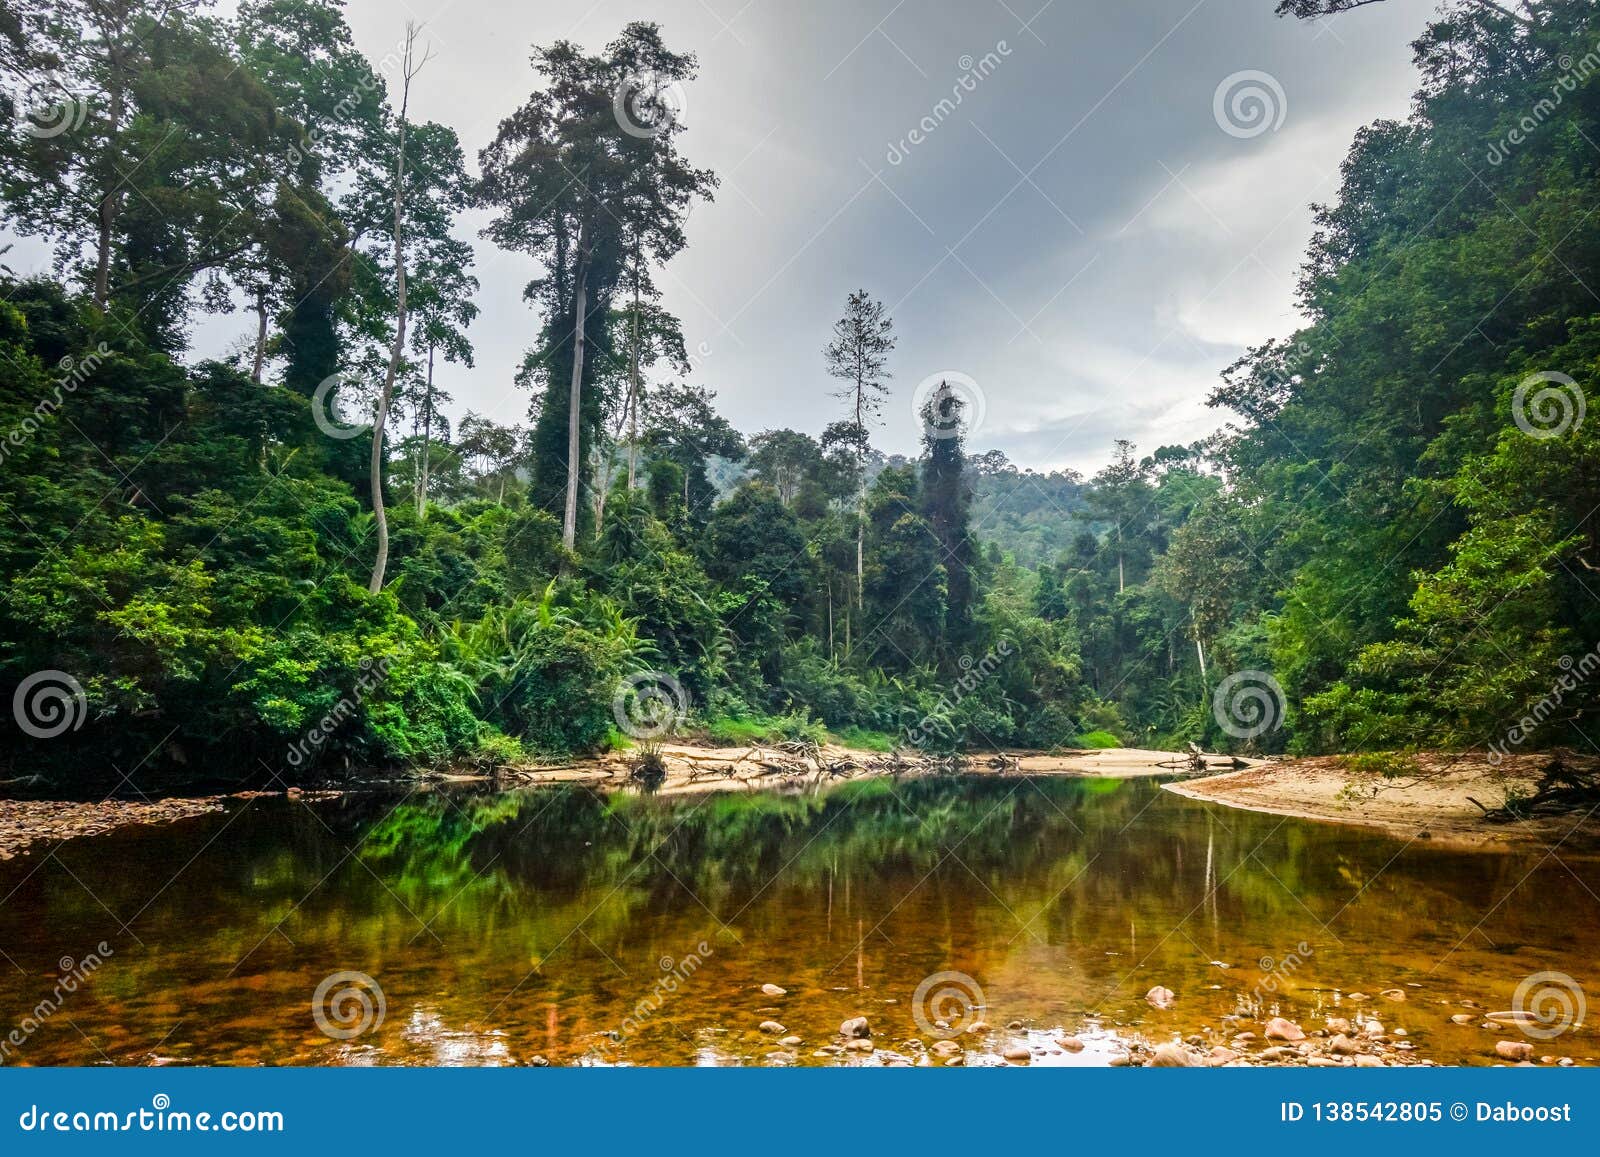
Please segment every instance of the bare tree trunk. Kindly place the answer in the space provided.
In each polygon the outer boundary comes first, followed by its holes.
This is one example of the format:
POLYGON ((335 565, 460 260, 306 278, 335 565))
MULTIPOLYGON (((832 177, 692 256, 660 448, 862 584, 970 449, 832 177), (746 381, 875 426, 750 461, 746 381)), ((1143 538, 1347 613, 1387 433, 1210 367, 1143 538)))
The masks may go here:
MULTIPOLYGON (((122 179, 108 159, 105 167, 111 171, 103 173, 104 189, 97 206, 96 268, 93 286, 93 304, 103 311, 109 299, 109 275, 113 229, 120 210, 120 185, 122 179)), ((112 80, 108 111, 107 150, 115 148, 119 138, 125 102, 123 87, 120 43, 114 39, 114 34, 108 33, 106 38, 111 42, 108 55, 112 80)))
POLYGON ((1197 630, 1195 638, 1196 647, 1203 687, 1208 684, 1207 667, 1205 653, 1202 640, 1197 630))
POLYGON ((587 308, 587 285, 589 254, 588 226, 586 221, 580 221, 578 243, 578 268, 575 287, 574 349, 569 398, 569 417, 566 494, 563 529, 563 544, 568 551, 575 550, 580 479, 582 379, 585 354, 585 316, 587 308))
POLYGON ((428 350, 426 382, 423 417, 423 446, 420 464, 417 473, 416 496, 418 522, 425 521, 431 447, 431 428, 433 404, 434 344, 430 340, 428 350))
POLYGON ((253 359, 252 383, 260 385, 262 378, 268 329, 267 292, 266 286, 258 286, 255 291, 256 303, 256 310, 258 317, 258 330, 253 359))
POLYGON ((631 492, 636 487, 637 477, 637 437, 640 384, 640 281, 638 245, 636 241, 635 256, 632 331, 632 361, 629 397, 627 407, 629 418, 628 487, 631 492))
POLYGON ((375 594, 382 590, 389 552, 389 534, 382 493, 384 441, 388 413, 399 368, 403 356, 407 317, 407 290, 403 243, 405 152, 409 90, 412 79, 426 61, 413 65, 413 50, 416 34, 415 25, 407 24, 402 71, 402 100, 399 112, 394 197, 394 257, 396 269, 397 311, 395 333, 384 381, 375 414, 370 462, 371 499, 378 532, 377 551, 369 583, 369 593, 375 594))

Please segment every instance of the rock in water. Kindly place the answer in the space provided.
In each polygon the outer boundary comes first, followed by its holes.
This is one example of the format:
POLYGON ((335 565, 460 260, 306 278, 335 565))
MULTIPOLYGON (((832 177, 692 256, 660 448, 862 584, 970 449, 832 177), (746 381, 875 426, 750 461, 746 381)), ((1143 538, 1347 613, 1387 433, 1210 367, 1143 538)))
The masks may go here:
POLYGON ((1496 1055, 1504 1059, 1516 1062, 1526 1061, 1531 1057, 1533 1050, 1530 1043, 1505 1040, 1496 1042, 1495 1049, 1496 1055))
POLYGON ((1069 1052, 1077 1052, 1082 1051, 1085 1047, 1084 1042, 1075 1036, 1065 1036, 1058 1039, 1056 1042, 1061 1048, 1069 1052))
POLYGON ((1171 1008, 1176 999, 1176 994, 1171 990, 1163 986, 1158 985, 1149 990, 1145 997, 1146 1001, 1155 1008, 1162 1009, 1171 1008))
POLYGON ((763 994, 769 997, 779 997, 787 995, 787 990, 775 984, 768 983, 761 986, 761 990, 763 994))
POLYGON ((1268 1021, 1264 1029, 1264 1034, 1267 1039, 1293 1042, 1297 1042, 1305 1039, 1305 1034, 1299 1026, 1281 1017, 1275 1017, 1268 1021))
POLYGON ((1175 1042, 1167 1042, 1155 1047, 1150 1063, 1150 1067, 1192 1067, 1196 1064, 1194 1058, 1184 1046, 1175 1042))
POLYGON ((783 1035, 786 1031, 785 1026, 778 1022, 771 1020, 767 1020, 760 1023, 759 1028, 761 1032, 773 1035, 783 1035))
POLYGON ((1028 1046, 1014 1042, 1004 1048, 1002 1055, 1006 1060, 1015 1063, 1025 1063, 1031 1060, 1031 1053, 1028 1046))
POLYGON ((850 1039, 871 1037, 872 1033, 867 1018, 863 1016, 858 1016, 846 1020, 841 1023, 839 1031, 841 1036, 850 1039))
POLYGON ((1359 1046, 1347 1036, 1341 1033, 1332 1039, 1329 1046, 1330 1052, 1336 1055, 1354 1055, 1360 1051, 1359 1046))

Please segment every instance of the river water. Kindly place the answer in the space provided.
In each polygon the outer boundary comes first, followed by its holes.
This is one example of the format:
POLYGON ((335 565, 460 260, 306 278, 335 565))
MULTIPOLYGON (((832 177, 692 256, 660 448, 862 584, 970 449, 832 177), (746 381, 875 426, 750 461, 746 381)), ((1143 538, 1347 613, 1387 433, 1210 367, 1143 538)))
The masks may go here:
MULTIPOLYGON (((923 1048, 981 1018, 995 1031, 957 1036, 969 1064, 997 1063, 1005 1046, 1033 1045, 1035 1064, 1106 1064, 1129 1040, 1154 1043, 1197 1033, 1218 1044, 1278 1013, 1313 1029, 1329 1016, 1374 1015, 1415 1048, 1396 1059, 1491 1064, 1495 1034, 1449 1017, 1511 1007, 1518 985, 1540 972, 1564 973, 1600 996, 1600 863, 1549 853, 1460 853, 1341 827, 1246 813, 1178 798, 1152 780, 985 777, 856 782, 822 795, 606 796, 582 787, 351 795, 317 804, 273 798, 233 803, 227 813, 43 846, 0 867, 0 1037, 18 1025, 8 1064, 872 1064, 923 1057, 923 1048), (876 1049, 835 1053, 841 1020, 866 1016, 876 1049), (1063 1031, 1089 1042, 1081 1052, 1053 1050, 1063 1031), (1157 985, 1176 994, 1166 1010, 1144 998, 1157 985)), ((1588 1024, 1535 1049, 1588 1063, 1600 1049, 1588 1024)))

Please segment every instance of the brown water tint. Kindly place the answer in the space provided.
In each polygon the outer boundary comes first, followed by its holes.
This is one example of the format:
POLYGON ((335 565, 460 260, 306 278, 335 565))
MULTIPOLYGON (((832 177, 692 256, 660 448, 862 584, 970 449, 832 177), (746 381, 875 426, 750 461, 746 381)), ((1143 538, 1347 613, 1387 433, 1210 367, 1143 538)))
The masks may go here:
MULTIPOLYGON (((1120 1039, 1155 1041, 1210 1030, 1220 1042, 1278 1012, 1311 1028, 1353 1011, 1350 992, 1372 994, 1368 1008, 1417 1047, 1409 1059, 1491 1064, 1494 1034, 1449 1021, 1464 1005, 1508 1009, 1520 980, 1543 970, 1565 971, 1600 997, 1600 865, 1545 854, 1460 854, 1334 827, 1216 808, 1163 793, 1153 781, 985 778, 853 783, 824 796, 750 795, 664 799, 567 789, 355 797, 315 805, 268 798, 234 806, 228 814, 67 842, 0 865, 0 1037, 51 995, 64 957, 80 962, 104 940, 112 955, 11 1053, 11 1063, 402 1064, 626 1063, 649 1064, 877 1064, 890 1050, 914 1059, 938 1028, 915 998, 926 977, 958 972, 981 988, 993 1034, 960 1038, 976 1064, 1021 1038, 1041 1046, 1064 1030, 1089 1036, 1084 1053, 1044 1053, 1035 1063, 1106 1063, 1120 1039), (311 1006, 320 981, 341 970, 370 974, 384 993, 384 1021, 345 1041, 320 1031, 311 1006), (879 1054, 816 1055, 854 1015, 870 1018, 879 1054), (1158 984, 1177 993, 1172 1009, 1153 1009, 1143 995, 1158 984)), ((1587 1061, 1600 1047, 1588 1026, 1535 1049, 1587 1061)))

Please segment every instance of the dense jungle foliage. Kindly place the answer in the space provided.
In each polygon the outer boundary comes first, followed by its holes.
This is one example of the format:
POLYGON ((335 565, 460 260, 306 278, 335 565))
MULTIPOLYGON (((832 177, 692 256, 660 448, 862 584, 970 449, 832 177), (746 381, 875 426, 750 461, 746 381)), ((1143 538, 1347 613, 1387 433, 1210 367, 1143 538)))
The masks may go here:
MULTIPOLYGON (((1034 473, 963 446, 959 391, 930 395, 920 458, 887 458, 872 446, 897 358, 893 321, 869 292, 841 285, 841 321, 818 341, 817 394, 838 418, 819 432, 733 430, 702 387, 652 277, 685 243, 684 212, 718 182, 683 156, 658 88, 629 89, 632 77, 687 81, 696 64, 635 23, 596 56, 565 42, 534 50, 531 94, 470 166, 451 127, 407 120, 406 86, 427 83, 404 44, 376 63, 355 51, 337 0, 245 0, 234 17, 139 0, 0 3, 0 58, 12 114, 0 148, 0 210, 10 234, 52 244, 55 274, 0 283, 0 691, 19 703, 41 671, 66 676, 84 707, 61 734, 6 728, 4 764, 55 785, 315 777, 356 767, 412 767, 575 754, 622 744, 618 694, 643 676, 682 689, 686 730, 726 741, 828 734, 883 749, 910 734, 949 749, 1130 743, 1314 751, 1486 745, 1541 699, 1600 637, 1595 511, 1600 505, 1600 437, 1582 409, 1600 352, 1600 10, 1584 0, 1545 0, 1530 20, 1481 4, 1451 5, 1414 46, 1421 81, 1410 117, 1359 132, 1335 203, 1321 207, 1299 288, 1306 328, 1268 341, 1226 371, 1211 400, 1225 427, 1197 445, 1142 451, 1126 442, 1095 476, 1034 473), (461 213, 489 209, 486 242, 534 255, 542 271, 525 295, 542 328, 514 383, 530 397, 526 426, 447 416, 446 369, 472 360, 473 246, 458 236, 461 213), (1243 742, 1224 727, 1213 693, 1234 672, 1268 675, 1283 692, 1273 726, 1243 742), (190 357, 192 325, 203 311, 239 314, 251 332, 224 358, 190 357)), ((1580 681, 1543 714, 1531 747, 1576 741, 1596 689, 1580 681)))

